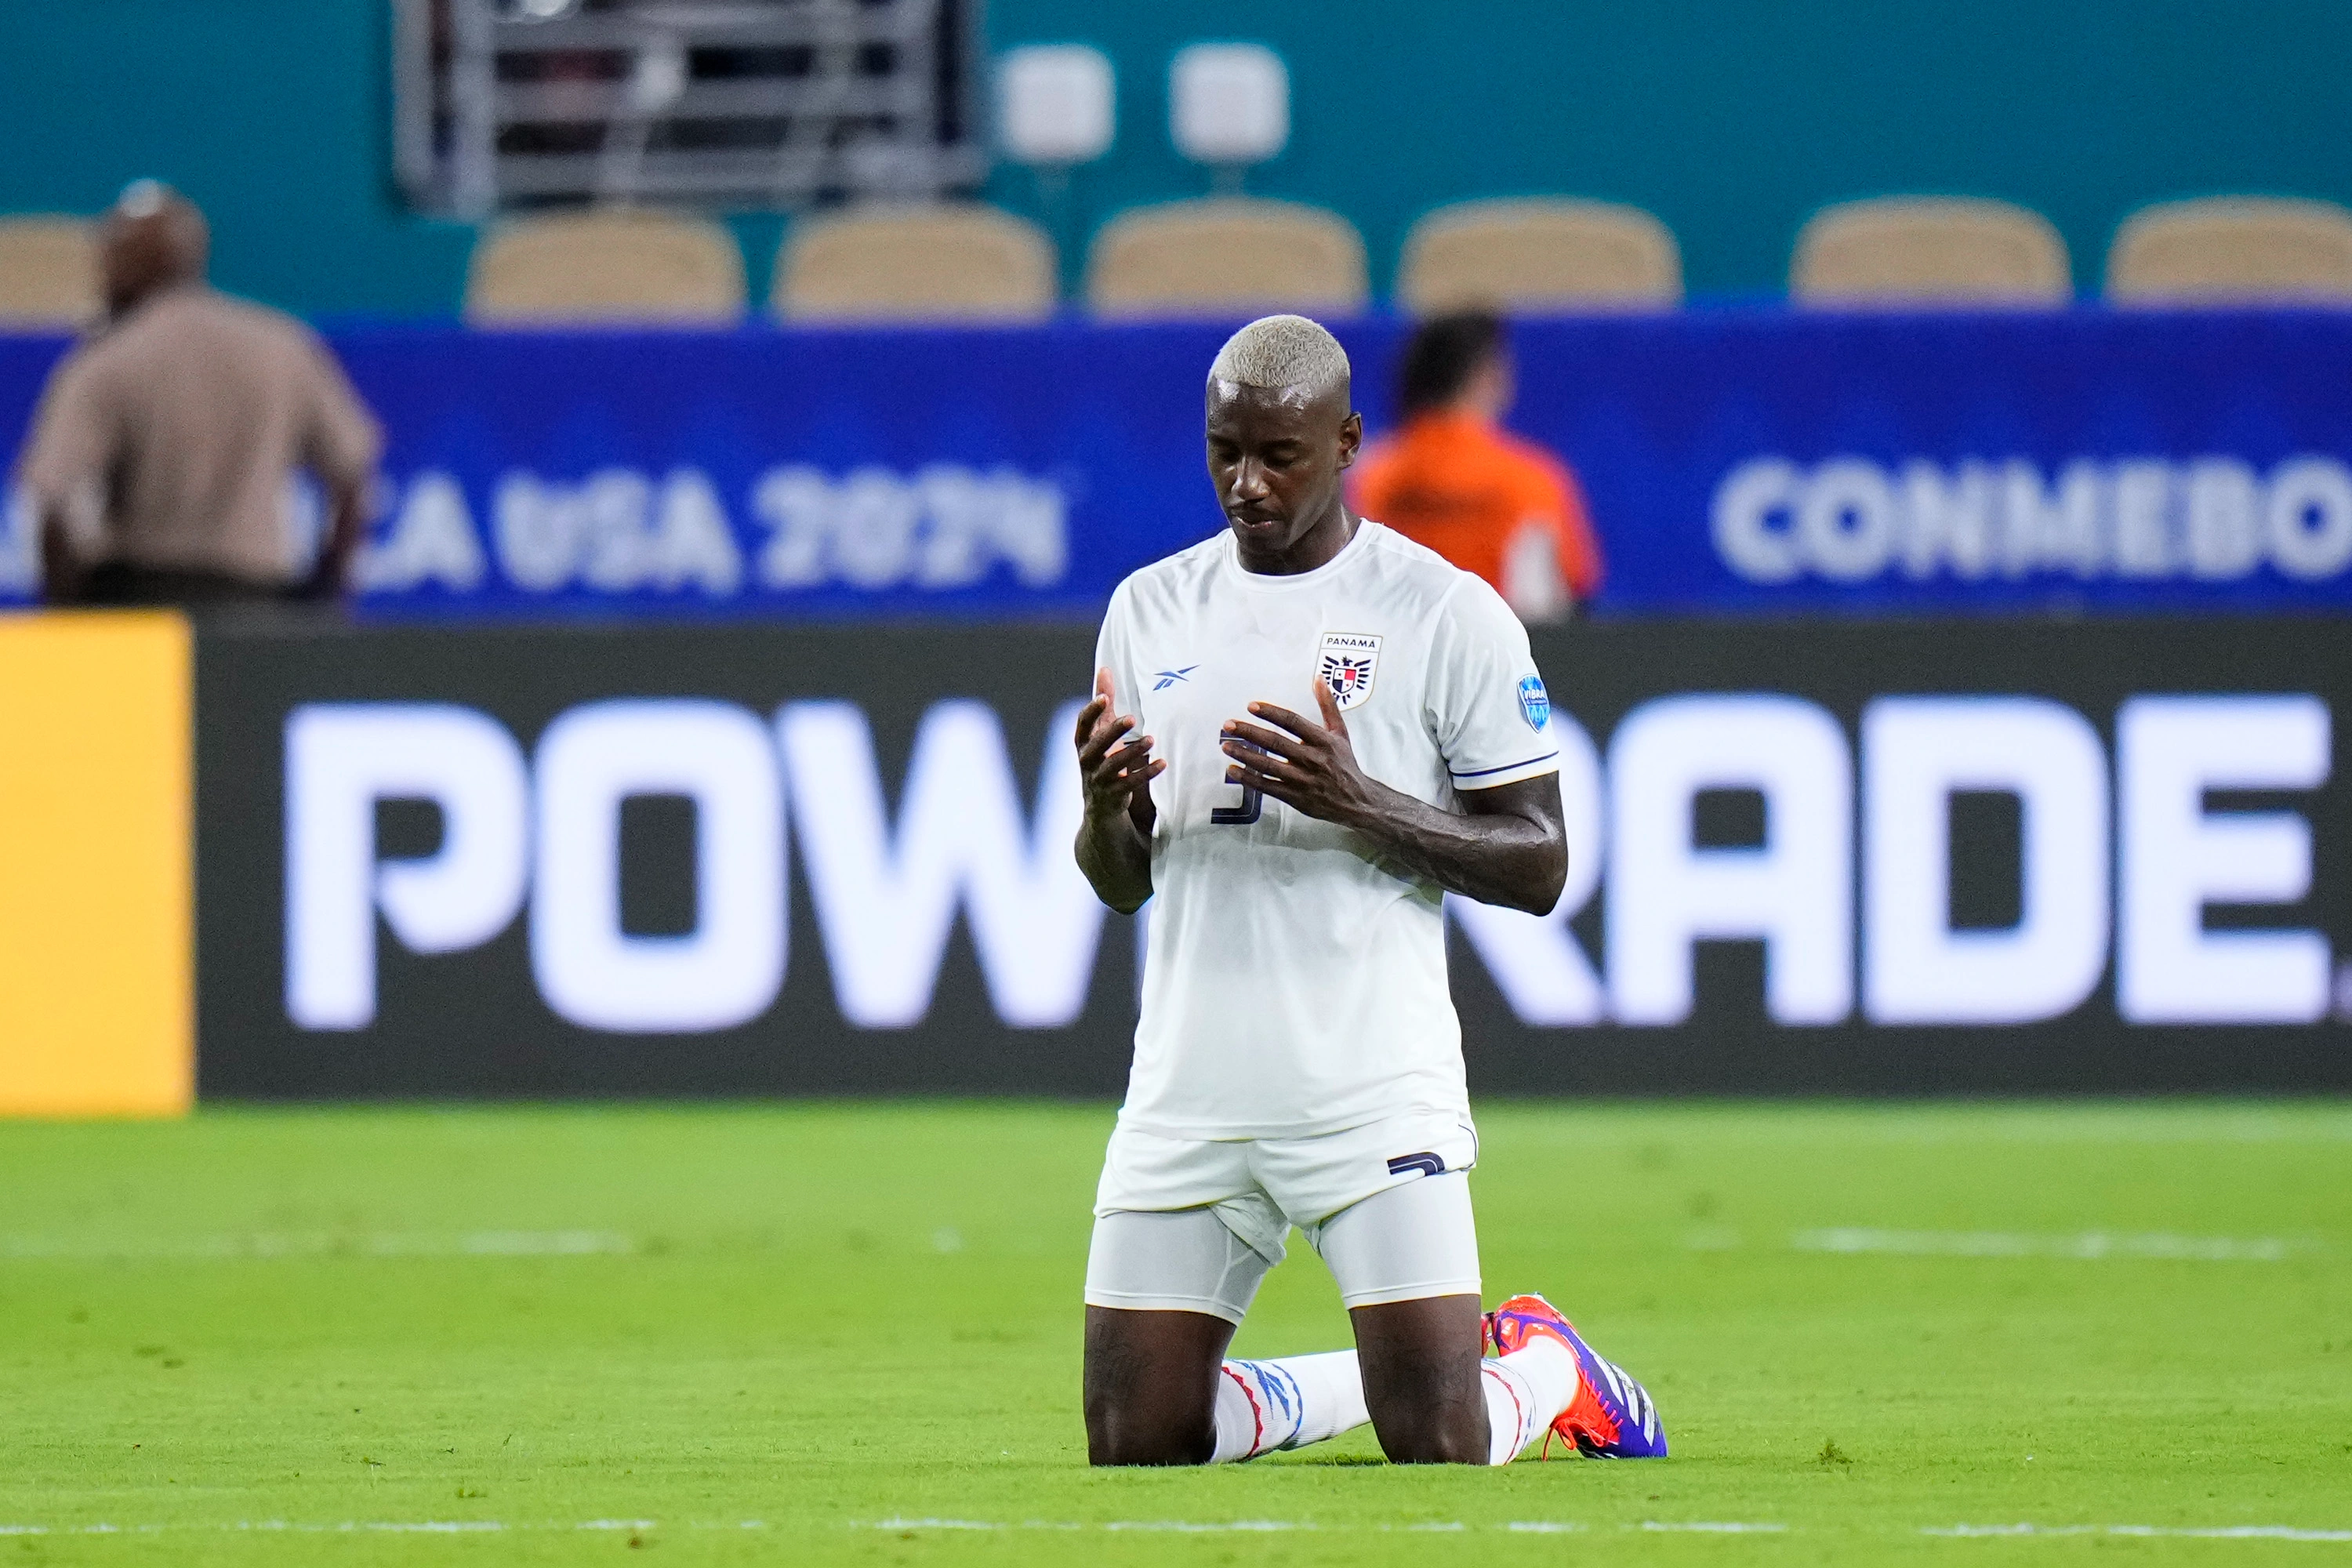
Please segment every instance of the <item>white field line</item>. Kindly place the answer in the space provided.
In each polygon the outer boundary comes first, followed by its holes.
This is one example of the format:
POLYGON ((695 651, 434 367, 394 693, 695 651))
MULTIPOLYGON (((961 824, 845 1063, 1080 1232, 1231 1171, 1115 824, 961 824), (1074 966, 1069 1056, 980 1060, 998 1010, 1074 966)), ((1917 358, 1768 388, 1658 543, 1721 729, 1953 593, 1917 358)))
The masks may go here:
MULTIPOLYGON (((575 1522, 512 1522, 495 1521, 348 1521, 337 1522, 291 1521, 281 1520, 243 1521, 209 1524, 121 1524, 104 1522, 80 1525, 0 1524, 0 1536, 57 1536, 204 1531, 212 1532, 366 1533, 468 1534, 529 1531, 645 1531, 658 1528, 656 1521, 604 1519, 575 1522)), ((761 1530, 768 1528, 763 1521, 745 1521, 730 1523, 695 1521, 688 1529, 761 1530)))
MULTIPOLYGON (((1478 1529, 1520 1533, 1567 1533, 1586 1531, 1590 1527, 1574 1521, 1523 1521, 1477 1527, 1454 1522, 1395 1526, 1318 1525, 1311 1521, 1112 1521, 1091 1525, 1033 1521, 1017 1523, 968 1520, 893 1518, 864 1528, 894 1531, 1102 1530, 1108 1531, 1155 1531, 1196 1533, 1378 1530, 1461 1531, 1478 1529)), ((1918 1533, 1931 1537, 1976 1539, 2028 1536, 2105 1536, 2352 1542, 2352 1530, 2317 1530, 2281 1525, 2205 1527, 2160 1527, 2139 1525, 2054 1525, 2019 1524, 1921 1527, 1918 1533)), ((1624 1531, 1727 1535, 1805 1533, 1795 1526, 1769 1521, 1643 1521, 1619 1526, 1624 1531)))
MULTIPOLYGON (((509 1531, 645 1531, 662 1528, 656 1520, 598 1519, 573 1522, 521 1522, 493 1521, 352 1521, 323 1522, 266 1520, 203 1524, 129 1524, 105 1522, 74 1525, 0 1522, 0 1538, 205 1532, 376 1533, 454 1535, 509 1531)), ((893 1518, 851 1527, 896 1531, 991 1531, 1023 1530, 1232 1533, 1372 1530, 1454 1532, 1478 1530, 1545 1534, 1584 1532, 1592 1527, 1574 1521, 1519 1521, 1476 1527, 1455 1521, 1393 1525, 1322 1525, 1307 1521, 1246 1520, 1227 1521, 1119 1521, 1088 1523, 1034 1520, 1013 1522, 929 1517, 893 1518)), ((2018 1523, 1920 1526, 1921 1536, 1948 1539, 2097 1536, 2101 1537, 2252 1540, 2352 1544, 2352 1529, 2318 1529, 2284 1525, 2177 1526, 2018 1523)), ((1621 1525, 1621 1531, 1730 1535, 1808 1532, 1784 1523, 1758 1521, 1643 1521, 1621 1525)), ((669 1527, 697 1531, 761 1531, 770 1528, 765 1521, 693 1521, 669 1527)))
POLYGON ((562 1257, 635 1253, 638 1248, 633 1237, 617 1233, 589 1230, 516 1231, 500 1230, 446 1235, 417 1233, 270 1233, 128 1242, 36 1237, 0 1237, 0 1258, 16 1260, 122 1261, 171 1260, 258 1260, 341 1256, 365 1258, 562 1257))
POLYGON ((2002 1525, 1962 1525, 1922 1528, 1920 1533, 1927 1536, 1971 1539, 2060 1536, 2100 1536, 2138 1538, 2180 1538, 2233 1540, 2276 1540, 2300 1542, 2352 1542, 2352 1530, 2315 1530, 2279 1525, 2210 1527, 2160 1527, 2142 1525, 2044 1525, 2024 1522, 2002 1525))
MULTIPOLYGON (((1925 1110, 1917 1121, 1830 1117, 1818 1121, 1797 1118, 1769 1131, 1751 1133, 1745 1142, 1756 1145, 1817 1142, 1826 1135, 1860 1143, 1913 1148, 1996 1143, 2053 1147, 2079 1145, 2231 1145, 2294 1143, 2331 1145, 2352 1142, 2352 1114, 2330 1109, 2305 1118, 2273 1116, 2252 1110, 2239 1112, 2194 1107, 2177 1116, 2159 1110, 2147 1115, 2059 1111, 2053 1114, 1986 1109, 1954 1117, 1925 1110)), ((1629 1132, 1587 1138, 1583 1146, 1633 1149, 1645 1135, 1629 1132)))
MULTIPOLYGON (((1115 1521, 1091 1524, 1033 1520, 1018 1522, 940 1518, 893 1518, 863 1527, 881 1531, 982 1531, 1034 1530, 1203 1533, 1357 1531, 1465 1533, 1473 1529, 1544 1534, 1584 1532, 1591 1527, 1580 1522, 1559 1521, 1515 1521, 1497 1525, 1475 1526, 1459 1521, 1428 1521, 1404 1525, 1331 1525, 1302 1521, 1250 1520, 1223 1521, 1115 1521)), ((1620 1526, 1624 1531, 1724 1533, 1784 1533, 1791 1528, 1784 1523, 1741 1521, 1644 1521, 1620 1526)))
POLYGON ((1790 1243, 1798 1251, 1849 1255, 1870 1254, 1999 1258, 2051 1258, 2080 1260, 2143 1259, 2225 1262, 2276 1262, 2310 1247, 2282 1239, 2195 1237, 2168 1233, 2122 1233, 2096 1231, 2068 1235, 1992 1232, 1920 1231, 1854 1227, 1834 1227, 1797 1232, 1790 1243))
POLYGON ((1170 1531, 1185 1533, 1234 1531, 1256 1533, 1316 1529, 1312 1523, 1260 1520, 1218 1522, 1197 1522, 1172 1521, 1106 1522, 1100 1527, 1106 1531, 1170 1531))

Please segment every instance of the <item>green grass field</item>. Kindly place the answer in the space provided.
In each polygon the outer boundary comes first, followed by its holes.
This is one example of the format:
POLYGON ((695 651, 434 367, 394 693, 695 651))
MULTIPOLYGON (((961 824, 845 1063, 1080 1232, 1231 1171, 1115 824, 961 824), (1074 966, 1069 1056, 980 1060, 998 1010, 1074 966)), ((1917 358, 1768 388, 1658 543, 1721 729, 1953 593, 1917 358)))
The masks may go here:
MULTIPOLYGON (((986 1104, 207 1111, 180 1125, 0 1125, 0 1563, 730 1562, 1929 1562, 1977 1565, 2101 1558, 2352 1562, 2352 1106, 2189 1103, 2091 1107, 1486 1107, 1477 1188, 1489 1297, 1539 1287, 1656 1392, 1676 1456, 1659 1465, 1524 1461, 1502 1472, 1385 1467, 1368 1436, 1244 1467, 1183 1472, 1088 1472, 1076 1414, 1081 1264, 1107 1109, 986 1104)), ((1339 1346, 1346 1321, 1321 1266, 1297 1247, 1236 1343, 1259 1355, 1339 1346)))

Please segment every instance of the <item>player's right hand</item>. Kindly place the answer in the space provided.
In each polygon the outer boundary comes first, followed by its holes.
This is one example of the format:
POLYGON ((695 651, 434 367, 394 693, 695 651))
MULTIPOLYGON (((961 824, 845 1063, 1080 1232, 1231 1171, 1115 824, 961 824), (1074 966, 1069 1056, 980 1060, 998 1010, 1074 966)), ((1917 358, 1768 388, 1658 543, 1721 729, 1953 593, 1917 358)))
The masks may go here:
POLYGON ((1148 783, 1166 770, 1166 760, 1150 758, 1151 736, 1129 734, 1138 725, 1136 717, 1113 713, 1114 689, 1109 669, 1097 670, 1094 697, 1078 714, 1075 733, 1087 816, 1098 818, 1128 815, 1148 798, 1148 783))

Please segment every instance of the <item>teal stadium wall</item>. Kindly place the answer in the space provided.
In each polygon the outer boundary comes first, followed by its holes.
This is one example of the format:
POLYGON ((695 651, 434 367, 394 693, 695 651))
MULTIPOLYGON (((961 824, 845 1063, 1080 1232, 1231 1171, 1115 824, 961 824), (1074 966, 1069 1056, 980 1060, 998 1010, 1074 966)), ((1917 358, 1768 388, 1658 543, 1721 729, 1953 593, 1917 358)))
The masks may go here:
MULTIPOLYGON (((1821 203, 1895 190, 2003 196, 2042 210, 2065 233, 2082 288, 2095 290, 2106 240, 2124 214, 2150 199, 2238 190, 2352 199, 2352 9, 2328 0, 1498 0, 1477 5, 1372 0, 1193 0, 1181 7, 1086 0, 991 0, 989 45, 1081 39, 1106 48, 1119 68, 1120 144, 1048 213, 1024 171, 1001 171, 990 195, 1052 220, 1067 243, 1123 205, 1202 192, 1206 178, 1175 156, 1165 137, 1165 63, 1178 44, 1203 38, 1255 38, 1281 49, 1294 69, 1294 142, 1249 188, 1337 206, 1363 227, 1383 293, 1405 229, 1425 209, 1463 197, 1558 191, 1633 202, 1658 213, 1682 238, 1690 288, 1702 298, 1776 294, 1797 226, 1821 203)), ((0 0, 0 211, 97 208, 129 177, 152 174, 183 185, 215 216, 218 278, 226 287, 313 314, 446 314, 458 300, 470 230, 404 213, 389 175, 386 0, 0 0)), ((758 279, 782 227, 774 217, 737 220, 758 279)))

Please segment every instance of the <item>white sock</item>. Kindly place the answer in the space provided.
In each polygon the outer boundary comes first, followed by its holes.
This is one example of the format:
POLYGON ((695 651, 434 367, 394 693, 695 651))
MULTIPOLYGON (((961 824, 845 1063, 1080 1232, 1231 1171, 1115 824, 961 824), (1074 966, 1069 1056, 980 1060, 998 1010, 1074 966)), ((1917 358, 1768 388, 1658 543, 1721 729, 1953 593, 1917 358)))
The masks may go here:
POLYGON ((1273 1360, 1224 1362, 1220 1372, 1214 1408, 1215 1447, 1212 1463, 1247 1460, 1267 1452, 1295 1448, 1330 1438, 1369 1421, 1357 1356, 1353 1350, 1273 1360))
POLYGON ((1509 1463, 1544 1432, 1572 1400, 1578 1389, 1578 1364, 1569 1348, 1546 1336, 1532 1336, 1519 1351, 1480 1363, 1489 1420, 1491 1466, 1509 1463))

